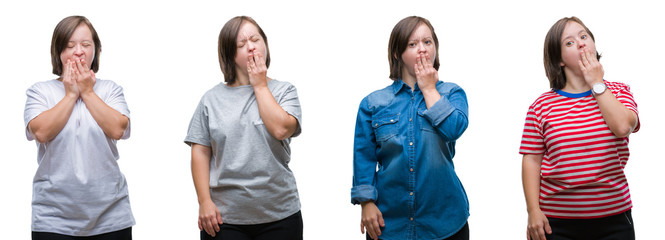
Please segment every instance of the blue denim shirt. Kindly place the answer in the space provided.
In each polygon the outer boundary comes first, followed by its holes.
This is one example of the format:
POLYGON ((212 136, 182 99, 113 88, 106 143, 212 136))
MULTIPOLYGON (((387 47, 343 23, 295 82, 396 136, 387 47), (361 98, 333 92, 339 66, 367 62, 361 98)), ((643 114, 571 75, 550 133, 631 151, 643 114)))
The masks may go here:
POLYGON ((422 93, 415 84, 415 91, 398 79, 390 86, 372 93, 363 99, 359 107, 355 131, 354 148, 354 165, 353 186, 351 190, 351 203, 356 204, 370 200, 374 201, 383 215, 385 226, 382 230, 381 239, 442 239, 451 236, 463 227, 469 215, 468 200, 464 189, 454 170, 453 157, 455 153, 455 142, 468 127, 468 105, 465 92, 457 84, 438 81, 436 87, 442 98, 428 109, 422 93))

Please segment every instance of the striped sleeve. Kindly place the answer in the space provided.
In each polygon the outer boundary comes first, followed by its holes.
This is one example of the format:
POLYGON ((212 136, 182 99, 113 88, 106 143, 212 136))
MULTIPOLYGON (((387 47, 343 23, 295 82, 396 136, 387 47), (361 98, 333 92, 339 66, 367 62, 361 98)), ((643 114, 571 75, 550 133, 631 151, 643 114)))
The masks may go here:
POLYGON ((535 104, 529 107, 529 109, 526 116, 520 149, 520 154, 544 154, 545 150, 544 138, 542 134, 541 128, 535 108, 535 104))
POLYGON ((636 113, 638 120, 637 127, 632 132, 637 132, 640 127, 639 118, 639 114, 635 100, 629 86, 623 83, 617 82, 605 82, 608 87, 616 97, 619 102, 620 102, 630 110, 636 113))

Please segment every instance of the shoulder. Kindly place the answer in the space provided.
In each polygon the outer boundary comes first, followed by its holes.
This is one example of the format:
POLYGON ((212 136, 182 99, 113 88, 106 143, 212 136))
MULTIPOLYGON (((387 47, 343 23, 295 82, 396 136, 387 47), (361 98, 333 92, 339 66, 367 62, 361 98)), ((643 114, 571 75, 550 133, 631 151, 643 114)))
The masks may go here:
POLYGON ((62 83, 56 79, 52 79, 50 80, 37 82, 30 86, 29 89, 45 89, 55 87, 62 83))
POLYGON ((277 80, 278 79, 273 79, 268 82, 269 88, 273 92, 284 92, 289 91, 296 90, 296 87, 292 84, 290 82, 277 80))
POLYGON ((551 90, 541 94, 530 106, 530 108, 541 108, 545 106, 548 106, 553 100, 562 97, 552 90, 551 90))
POLYGON ((365 105, 371 108, 388 105, 392 100, 395 96, 393 85, 390 85, 382 89, 376 90, 371 93, 364 98, 360 104, 365 105))
POLYGON ((629 85, 622 82, 614 82, 606 81, 605 79, 605 83, 608 89, 612 90, 613 92, 620 91, 630 91, 630 87, 629 85))

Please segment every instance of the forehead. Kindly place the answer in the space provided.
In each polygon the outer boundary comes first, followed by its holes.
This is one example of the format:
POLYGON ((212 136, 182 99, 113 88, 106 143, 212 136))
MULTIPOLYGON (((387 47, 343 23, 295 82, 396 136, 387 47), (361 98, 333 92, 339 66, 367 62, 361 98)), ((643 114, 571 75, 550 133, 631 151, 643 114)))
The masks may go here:
POLYGON ((237 39, 242 39, 255 35, 259 35, 259 32, 257 27, 253 24, 251 22, 243 21, 243 22, 240 27, 238 32, 237 39))
POLYGON ((423 38, 432 37, 432 33, 429 27, 424 23, 420 23, 413 31, 410 36, 409 39, 414 39, 423 38))
POLYGON ((92 33, 90 29, 85 23, 81 23, 76 28, 72 34, 70 38, 70 41, 77 40, 92 40, 92 33))
POLYGON ((563 32, 562 37, 563 38, 570 37, 568 36, 576 35, 581 32, 586 30, 582 25, 575 21, 569 21, 566 25, 563 32))

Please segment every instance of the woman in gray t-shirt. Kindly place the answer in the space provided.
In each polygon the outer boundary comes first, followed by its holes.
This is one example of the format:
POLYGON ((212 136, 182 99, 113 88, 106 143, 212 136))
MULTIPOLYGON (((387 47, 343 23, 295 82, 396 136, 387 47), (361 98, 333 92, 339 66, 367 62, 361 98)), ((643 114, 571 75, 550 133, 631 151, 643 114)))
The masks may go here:
POLYGON ((192 156, 192 173, 200 207, 198 223, 202 239, 302 239, 302 218, 300 212, 300 204, 294 176, 288 166, 290 159, 290 139, 300 134, 301 110, 295 87, 289 83, 267 78, 267 71, 270 61, 267 39, 263 31, 251 17, 239 16, 228 21, 219 34, 219 59, 225 82, 217 85, 205 93, 193 115, 185 142, 191 146, 192 156))

